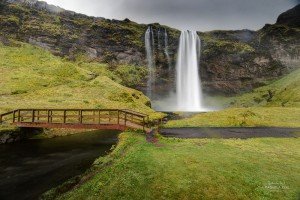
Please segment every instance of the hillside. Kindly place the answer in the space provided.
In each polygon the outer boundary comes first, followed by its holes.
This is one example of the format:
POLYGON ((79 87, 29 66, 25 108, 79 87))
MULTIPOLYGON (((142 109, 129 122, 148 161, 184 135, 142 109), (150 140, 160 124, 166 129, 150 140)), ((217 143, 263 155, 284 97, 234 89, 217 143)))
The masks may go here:
MULTIPOLYGON (((34 0, 9 0, 0 2, 0 35, 8 37, 44 48, 61 57, 65 57, 70 60, 75 60, 81 56, 99 63, 106 63, 113 69, 120 65, 129 65, 141 69, 145 69, 146 64, 144 42, 144 34, 148 25, 135 23, 127 19, 121 21, 87 16, 53 6, 34 0)), ((280 77, 299 67, 299 25, 292 20, 299 17, 299 6, 279 16, 277 24, 269 25, 258 31, 243 30, 231 31, 198 32, 202 39, 201 74, 205 92, 210 93, 217 93, 230 95, 251 90, 260 86, 265 85, 267 81, 280 77)), ((155 94, 162 95, 173 89, 176 54, 180 31, 155 23, 151 25, 154 31, 154 37, 161 40, 155 40, 156 85, 155 94), (159 37, 158 31, 167 30, 172 69, 170 73, 166 55, 160 45, 163 40, 162 33, 159 37)), ((142 77, 131 86, 145 92, 147 76, 142 77)))
POLYGON ((266 86, 255 89, 253 92, 245 94, 237 98, 231 103, 235 106, 241 107, 264 106, 269 107, 273 106, 278 107, 300 107, 300 69, 294 71, 288 75, 266 86))
POLYGON ((150 108, 150 100, 140 92, 121 85, 112 79, 118 80, 118 76, 110 72, 105 65, 95 63, 73 62, 54 56, 49 52, 37 47, 24 43, 11 41, 10 46, 6 46, 0 43, 0 73, 1 77, 0 88, 0 113, 17 108, 43 108, 47 107, 52 108, 126 108, 150 114, 152 118, 160 114, 155 112, 150 108))
POLYGON ((164 126, 173 128, 176 127, 271 127, 299 127, 300 125, 300 69, 299 69, 268 85, 256 89, 252 92, 248 93, 225 100, 227 101, 231 101, 229 108, 223 110, 199 114, 197 114, 187 118, 179 120, 171 120, 164 126))

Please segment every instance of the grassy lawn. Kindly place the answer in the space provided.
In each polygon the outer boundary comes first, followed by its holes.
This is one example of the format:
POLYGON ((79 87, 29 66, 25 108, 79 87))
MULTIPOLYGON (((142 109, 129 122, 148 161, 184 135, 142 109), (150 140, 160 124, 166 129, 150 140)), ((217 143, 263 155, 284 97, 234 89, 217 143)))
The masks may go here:
MULTIPOLYGON (((151 118, 160 118, 162 114, 156 112, 149 107, 150 102, 148 98, 139 91, 124 86, 118 83, 122 82, 117 75, 108 69, 107 65, 98 63, 72 62, 66 60, 52 55, 51 53, 40 48, 23 43, 15 42, 13 46, 5 46, 0 43, 0 113, 19 108, 100 108, 125 108, 149 114, 151 118)), ((128 72, 123 70, 122 75, 128 72)))
MULTIPOLYGON (((287 138, 283 139, 267 138, 240 140, 242 139, 184 139, 160 138, 157 144, 147 143, 144 136, 138 133, 127 132, 120 135, 120 142, 112 153, 95 161, 93 169, 85 174, 79 183, 69 192, 55 196, 59 199, 156 199, 262 199, 298 199, 300 185, 300 144, 298 138, 287 138)), ((53 198, 53 195, 62 192, 62 188, 48 192, 45 198, 53 198)))
POLYGON ((230 108, 220 111, 198 114, 191 117, 179 120, 171 120, 164 126, 169 128, 174 127, 253 127, 257 126, 260 127, 264 126, 279 127, 300 127, 300 108, 271 107, 251 107, 249 108, 230 108))

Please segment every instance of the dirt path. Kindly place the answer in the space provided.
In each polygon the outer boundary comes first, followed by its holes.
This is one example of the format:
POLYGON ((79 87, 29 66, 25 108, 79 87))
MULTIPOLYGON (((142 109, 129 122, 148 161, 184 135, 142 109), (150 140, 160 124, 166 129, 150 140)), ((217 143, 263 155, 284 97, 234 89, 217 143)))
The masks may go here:
POLYGON ((281 138, 295 138, 300 136, 300 128, 270 128, 264 127, 262 128, 256 127, 252 128, 168 128, 160 130, 161 135, 166 137, 187 138, 226 138, 224 139, 233 138, 238 138, 242 139, 253 138, 270 137, 281 138))

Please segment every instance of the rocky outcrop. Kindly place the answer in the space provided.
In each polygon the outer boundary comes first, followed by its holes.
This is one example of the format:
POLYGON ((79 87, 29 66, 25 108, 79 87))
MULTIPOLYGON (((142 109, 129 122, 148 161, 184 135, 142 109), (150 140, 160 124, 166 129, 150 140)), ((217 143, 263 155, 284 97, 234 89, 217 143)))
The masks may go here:
POLYGON ((20 130, 16 129, 17 130, 6 130, 0 131, 0 144, 4 144, 11 143, 19 141, 23 138, 20 130))
POLYGON ((44 133, 44 130, 39 128, 13 128, 5 130, 0 130, 0 144, 7 144, 16 142, 31 138, 32 137, 39 134, 44 133))
POLYGON ((287 25, 291 27, 294 27, 299 28, 300 26, 300 13, 299 15, 300 11, 300 4, 298 5, 292 9, 289 10, 281 14, 278 18, 276 24, 281 24, 287 25))
MULTIPOLYGON (((87 16, 70 11, 35 0, 11 0, 0 2, 0 35, 37 45, 50 51, 55 55, 66 57, 72 60, 83 55, 91 60, 107 63, 114 66, 119 64, 136 65, 142 67, 146 66, 144 42, 144 33, 149 25, 138 24, 127 19, 121 21, 87 16)), ((232 94, 250 90, 263 84, 268 80, 279 77, 294 69, 299 67, 299 37, 299 5, 279 16, 276 25, 267 25, 259 31, 242 30, 236 31, 223 31, 199 32, 202 42, 201 65, 201 78, 204 84, 204 91, 212 93, 232 94)), ((161 45, 155 40, 155 49, 156 79, 155 94, 165 94, 174 88, 176 56, 180 31, 156 23, 151 25, 154 31, 154 37, 158 38, 158 30, 167 30, 169 37, 169 51, 171 59, 171 71, 169 67, 168 60, 161 45)), ((147 77, 136 85, 138 89, 145 91, 145 84, 147 77)))

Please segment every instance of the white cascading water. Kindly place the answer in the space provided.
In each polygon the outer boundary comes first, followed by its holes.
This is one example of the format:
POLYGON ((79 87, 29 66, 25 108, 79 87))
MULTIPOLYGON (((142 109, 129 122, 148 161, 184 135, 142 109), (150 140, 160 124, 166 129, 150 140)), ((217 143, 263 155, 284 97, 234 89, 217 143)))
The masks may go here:
POLYGON ((161 36, 161 32, 160 28, 158 28, 157 33, 157 40, 158 50, 162 49, 161 48, 161 42, 160 38, 161 36))
POLYGON ((152 96, 152 86, 155 80, 155 74, 154 70, 155 70, 153 57, 154 51, 154 36, 152 27, 148 27, 148 28, 145 34, 145 43, 146 53, 148 68, 149 76, 148 74, 147 89, 147 95, 151 100, 152 96))
POLYGON ((199 74, 200 54, 201 42, 199 37, 195 31, 182 31, 181 33, 179 45, 178 55, 176 69, 176 84, 177 106, 177 111, 194 112, 206 110, 202 106, 202 91, 200 78, 199 74))
POLYGON ((168 63, 168 69, 170 73, 171 70, 171 64, 169 52, 168 40, 168 36, 166 28, 165 30, 164 37, 165 47, 165 51, 164 49, 165 53, 168 63))

